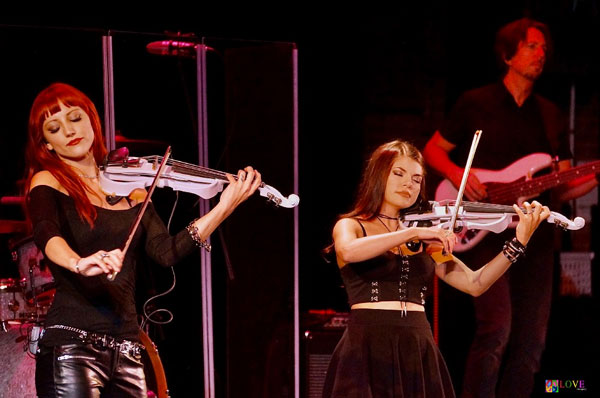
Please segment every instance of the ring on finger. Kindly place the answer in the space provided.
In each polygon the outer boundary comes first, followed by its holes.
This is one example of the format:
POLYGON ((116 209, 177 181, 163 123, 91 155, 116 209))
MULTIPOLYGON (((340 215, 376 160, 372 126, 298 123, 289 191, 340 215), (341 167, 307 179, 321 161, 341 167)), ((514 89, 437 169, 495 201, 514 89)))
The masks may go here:
POLYGON ((102 253, 100 256, 101 259, 103 260, 110 255, 107 253, 102 253))

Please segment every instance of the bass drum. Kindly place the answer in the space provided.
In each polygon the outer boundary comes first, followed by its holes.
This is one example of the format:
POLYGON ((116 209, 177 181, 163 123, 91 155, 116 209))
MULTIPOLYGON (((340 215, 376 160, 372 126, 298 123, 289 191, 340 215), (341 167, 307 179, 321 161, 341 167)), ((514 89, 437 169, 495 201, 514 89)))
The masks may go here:
POLYGON ((22 325, 9 325, 5 330, 0 330, 0 353, 2 353, 2 365, 0 368, 0 397, 36 398, 35 379, 35 358, 25 350, 27 328, 23 328, 22 325))
POLYGON ((140 329, 139 339, 146 349, 142 351, 142 361, 144 365, 144 369, 148 393, 148 398, 170 398, 170 397, 165 374, 163 366, 159 356, 157 348, 149 337, 144 331, 140 329))
POLYGON ((24 288, 24 294, 30 306, 37 306, 39 311, 45 314, 53 300, 55 291, 54 286, 54 279, 49 269, 45 264, 43 253, 38 249, 33 240, 33 237, 30 236, 13 243, 10 248, 12 255, 12 259, 17 263, 20 277, 26 281, 24 288))

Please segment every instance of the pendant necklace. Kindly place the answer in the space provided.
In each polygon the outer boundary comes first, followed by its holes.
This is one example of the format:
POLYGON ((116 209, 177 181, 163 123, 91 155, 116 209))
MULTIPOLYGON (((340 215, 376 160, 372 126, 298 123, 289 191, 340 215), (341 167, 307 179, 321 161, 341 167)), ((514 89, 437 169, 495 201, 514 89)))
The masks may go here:
MULTIPOLYGON (((391 217, 383 214, 380 214, 376 216, 377 218, 389 233, 391 233, 392 232, 382 219, 383 218, 391 220, 397 220, 398 224, 395 230, 396 231, 400 230, 399 229, 400 221, 398 218, 391 217)), ((400 246, 401 245, 396 246, 398 252, 394 253, 399 255, 403 253, 402 252, 400 246)))
POLYGON ((97 179, 98 177, 98 175, 88 176, 89 175, 78 174, 78 177, 90 179, 97 179))
MULTIPOLYGON (((411 251, 415 253, 419 252, 422 246, 422 242, 418 240, 407 242, 405 244, 407 248, 411 251)), ((379 220, 387 230, 388 232, 392 232, 383 221, 382 218, 392 220, 396 220, 398 221, 398 225, 395 231, 399 230, 400 222, 400 218, 395 218, 388 216, 384 214, 379 214, 377 217, 379 220)), ((400 246, 398 246, 398 254, 402 254, 402 252, 400 246)))
POLYGON ((78 174, 77 173, 78 177, 90 179, 95 179, 99 178, 99 170, 96 166, 96 173, 97 174, 93 175, 78 174))

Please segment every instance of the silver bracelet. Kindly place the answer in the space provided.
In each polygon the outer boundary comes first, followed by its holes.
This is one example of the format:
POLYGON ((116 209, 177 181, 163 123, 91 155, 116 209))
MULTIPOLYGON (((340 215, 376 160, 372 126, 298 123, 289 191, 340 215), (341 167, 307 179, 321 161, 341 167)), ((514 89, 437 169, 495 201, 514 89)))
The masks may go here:
POLYGON ((211 250, 211 245, 207 241, 202 239, 198 232, 198 228, 193 224, 199 219, 194 219, 186 228, 192 239, 198 247, 203 248, 208 252, 212 251, 211 250))
POLYGON ((512 263, 516 262, 520 256, 524 256, 526 250, 526 246, 522 244, 518 241, 516 237, 510 241, 506 241, 502 251, 505 257, 512 263))

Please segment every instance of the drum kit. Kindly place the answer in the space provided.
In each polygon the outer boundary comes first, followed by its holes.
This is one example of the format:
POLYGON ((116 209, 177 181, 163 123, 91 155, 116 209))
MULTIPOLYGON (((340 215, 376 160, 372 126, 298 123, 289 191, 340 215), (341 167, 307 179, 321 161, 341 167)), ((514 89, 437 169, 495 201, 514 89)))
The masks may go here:
MULTIPOLYGON (((33 336, 40 331, 43 326, 48 311, 54 298, 54 279, 45 263, 43 254, 36 246, 31 236, 27 235, 28 229, 25 221, 13 220, 0 220, 0 235, 11 239, 2 240, 8 252, 1 269, 3 273, 0 279, 0 349, 4 365, 0 371, 0 383, 3 387, 0 396, 35 397, 35 361, 33 357, 31 345, 33 336)), ((0 205, 22 205, 22 197, 0 197, 0 205)))
MULTIPOLYGON (((0 353, 9 364, 0 373, 0 386, 4 386, 4 392, 12 394, 9 396, 35 397, 35 366, 32 354, 37 350, 32 345, 36 346, 39 333, 44 324, 45 317, 54 297, 54 280, 47 266, 45 266, 43 254, 35 245, 30 236, 13 243, 10 247, 12 260, 17 263, 21 279, 9 278, 0 279, 0 318, 3 329, 0 333, 0 353), (25 348, 18 343, 26 341, 25 348)), ((145 332, 140 329, 140 340, 146 349, 142 351, 142 360, 149 392, 148 397, 168 398, 169 394, 164 370, 156 347, 145 332)), ((6 396, 0 390, 0 397, 6 396)))
MULTIPOLYGON (((26 221, 0 219, 0 236, 4 237, 11 236, 6 247, 9 251, 8 262, 12 262, 18 269, 18 277, 3 277, 7 274, 0 275, 0 354, 3 358, 3 366, 0 370, 0 397, 35 397, 35 365, 34 354, 37 350, 37 342, 44 327, 46 316, 54 299, 55 289, 54 279, 45 261, 42 251, 37 248, 31 235, 26 221)), ((142 352, 149 397, 168 398, 169 394, 164 371, 156 347, 145 332, 140 329, 140 340, 146 349, 142 352)), ((23 206, 23 197, 0 197, 0 206, 23 206)), ((16 272, 11 272, 10 276, 16 276, 16 272)), ((148 141, 148 145, 157 143, 148 141)), ((8 269, 0 269, 4 273, 8 269)))
POLYGON ((42 323, 54 297, 54 280, 49 270, 45 265, 43 255, 35 245, 31 236, 14 243, 10 249, 13 261, 17 262, 20 278, 8 278, 0 279, 0 320, 5 328, 7 324, 42 323))

